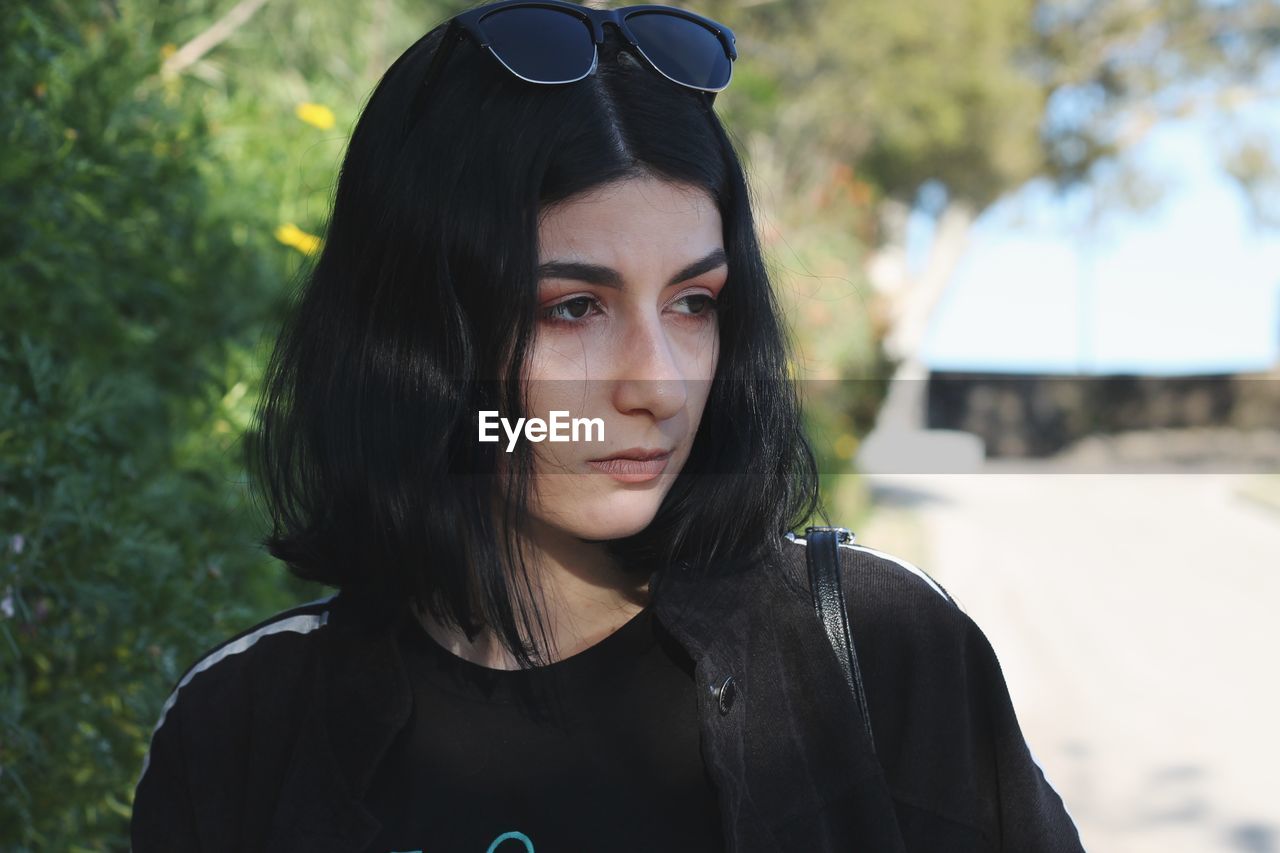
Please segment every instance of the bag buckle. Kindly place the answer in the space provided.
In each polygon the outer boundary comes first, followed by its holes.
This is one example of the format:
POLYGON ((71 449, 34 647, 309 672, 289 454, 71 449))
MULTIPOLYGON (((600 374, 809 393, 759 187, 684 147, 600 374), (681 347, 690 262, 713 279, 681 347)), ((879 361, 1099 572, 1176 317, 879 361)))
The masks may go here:
POLYGON ((855 539, 855 535, 849 528, 829 526, 810 526, 805 528, 805 538, 808 539, 813 531, 830 531, 835 533, 837 543, 853 543, 855 539))

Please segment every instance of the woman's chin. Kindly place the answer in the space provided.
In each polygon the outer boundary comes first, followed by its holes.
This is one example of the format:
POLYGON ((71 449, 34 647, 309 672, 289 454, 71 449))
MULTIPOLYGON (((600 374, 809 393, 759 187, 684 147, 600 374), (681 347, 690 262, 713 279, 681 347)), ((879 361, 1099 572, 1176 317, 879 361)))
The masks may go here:
POLYGON ((657 512, 659 501, 648 495, 633 494, 629 495, 618 495, 593 501, 588 504, 563 510, 558 514, 562 520, 561 526, 577 537, 586 540, 599 541, 629 537, 642 531, 651 523, 657 512))

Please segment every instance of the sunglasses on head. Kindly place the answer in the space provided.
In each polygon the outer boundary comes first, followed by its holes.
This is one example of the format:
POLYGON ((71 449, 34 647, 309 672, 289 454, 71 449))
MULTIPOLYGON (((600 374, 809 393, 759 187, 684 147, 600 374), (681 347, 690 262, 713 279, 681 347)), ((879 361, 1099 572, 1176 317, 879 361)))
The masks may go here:
POLYGON ((457 42, 468 36, 488 51, 514 75, 530 83, 561 84, 581 80, 597 70, 599 45, 604 42, 604 24, 612 24, 637 54, 655 70, 674 83, 707 93, 709 102, 729 84, 736 52, 733 32, 724 25, 694 13, 664 5, 635 5, 612 9, 595 9, 562 0, 504 0, 465 11, 452 17, 418 94, 423 99, 457 42))

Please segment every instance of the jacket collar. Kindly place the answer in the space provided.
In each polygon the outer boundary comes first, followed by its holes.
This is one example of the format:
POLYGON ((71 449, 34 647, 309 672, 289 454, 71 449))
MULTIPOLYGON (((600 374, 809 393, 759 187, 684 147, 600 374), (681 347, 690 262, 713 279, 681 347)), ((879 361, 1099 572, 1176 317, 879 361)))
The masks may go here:
POLYGON ((847 688, 808 591, 804 547, 786 545, 779 559, 701 577, 677 570, 667 573, 655 598, 656 615, 697 661, 704 759, 717 785, 729 851, 870 850, 887 853, 903 850, 893 806, 881 766, 859 722, 856 700, 847 688), (732 675, 738 695, 725 714, 710 692, 732 675))
MULTIPOLYGON (((802 579, 798 589, 785 583, 778 569, 759 566, 698 576, 677 567, 653 575, 654 614, 695 660, 703 757, 717 786, 729 850, 862 849, 869 839, 884 839, 864 849, 895 851, 901 844, 889 836, 893 808, 880 767, 861 730, 853 697, 847 691, 802 579), (737 689, 726 708, 713 691, 731 676, 737 689)), ((312 694, 283 787, 268 849, 315 853, 363 850, 377 834, 380 825, 361 802, 379 762, 412 713, 412 690, 396 646, 394 626, 368 629, 351 612, 351 603, 338 594, 332 602, 328 629, 319 633, 312 694)), ((780 570, 804 578, 803 548, 790 548, 780 570)))

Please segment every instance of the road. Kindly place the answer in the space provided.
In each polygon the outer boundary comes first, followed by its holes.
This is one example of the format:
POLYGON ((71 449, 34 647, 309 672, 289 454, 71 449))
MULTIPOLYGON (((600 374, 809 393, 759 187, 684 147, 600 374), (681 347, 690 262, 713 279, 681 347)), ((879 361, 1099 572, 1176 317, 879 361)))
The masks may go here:
POLYGON ((1280 611, 1280 513, 1238 496, 1239 474, 1064 474, 1036 464, 996 461, 979 474, 874 476, 869 480, 884 511, 857 535, 857 541, 911 559, 939 580, 984 630, 1000 659, 1026 738, 1078 824, 1087 850, 1097 853, 1199 853, 1207 851, 1280 851, 1280 611))

